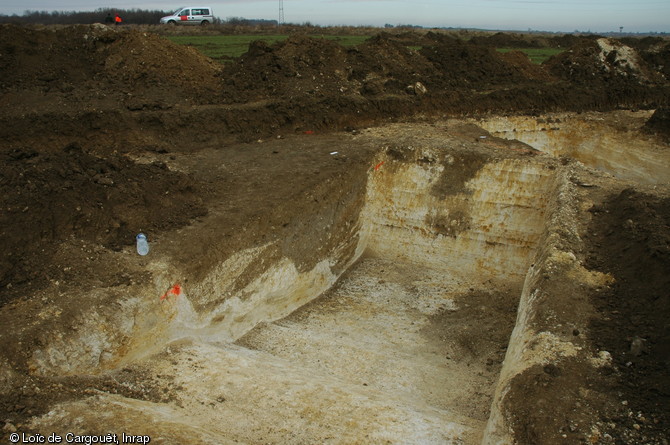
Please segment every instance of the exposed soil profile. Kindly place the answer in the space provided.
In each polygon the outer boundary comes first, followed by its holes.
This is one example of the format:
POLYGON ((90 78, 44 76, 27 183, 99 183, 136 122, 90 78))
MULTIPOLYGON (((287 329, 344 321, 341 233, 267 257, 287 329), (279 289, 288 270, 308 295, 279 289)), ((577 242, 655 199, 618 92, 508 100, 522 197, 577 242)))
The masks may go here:
POLYGON ((670 395, 668 332, 667 314, 670 295, 668 291, 668 234, 670 209, 668 200, 627 189, 608 197, 602 205, 593 206, 590 211, 594 216, 584 236, 587 240, 586 267, 613 275, 613 284, 596 288, 592 294, 585 293, 578 299, 592 302, 592 309, 583 305, 577 309, 586 320, 587 333, 575 328, 572 334, 577 339, 587 336, 593 340, 589 347, 603 363, 599 370, 577 359, 565 359, 558 365, 535 366, 516 378, 508 403, 516 413, 515 434, 518 443, 560 443, 564 441, 614 444, 635 443, 663 444, 666 440, 670 395), (594 412, 598 413, 595 423, 591 421, 594 412))
POLYGON ((25 292, 24 285, 33 290, 42 286, 50 280, 63 279, 66 273, 53 262, 53 255, 61 242, 72 237, 117 251, 128 243, 127 232, 154 232, 184 225, 193 219, 206 214, 201 195, 206 188, 179 172, 171 172, 162 163, 140 164, 118 155, 96 156, 73 143, 54 153, 45 153, 30 149, 15 149, 1 154, 3 182, 3 211, 0 215, 0 223, 3 228, 3 263, 0 269, 0 283, 4 291, 2 304, 25 292))
POLYGON ((596 214, 591 227, 595 234, 594 250, 588 264, 596 269, 612 273, 617 281, 610 289, 593 296, 596 309, 606 316, 594 319, 592 327, 597 347, 613 352, 616 386, 620 390, 619 398, 628 401, 626 408, 634 413, 633 419, 619 418, 628 429, 639 423, 642 427, 627 430, 630 442, 661 443, 665 432, 663 425, 668 425, 670 409, 670 334, 667 317, 670 308, 670 276, 670 241, 668 230, 670 226, 670 200, 657 198, 628 189, 608 200, 603 207, 591 210, 596 214))

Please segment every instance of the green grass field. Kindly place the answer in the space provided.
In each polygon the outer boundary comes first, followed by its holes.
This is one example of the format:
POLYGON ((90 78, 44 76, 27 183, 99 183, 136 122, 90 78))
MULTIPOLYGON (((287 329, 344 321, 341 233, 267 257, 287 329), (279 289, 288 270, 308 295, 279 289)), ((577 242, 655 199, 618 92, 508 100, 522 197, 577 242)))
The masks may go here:
POLYGON ((551 48, 499 48, 496 50, 502 53, 517 50, 521 51, 527 54, 532 62, 536 64, 540 64, 554 55, 561 53, 565 49, 551 48))
MULTIPOLYGON (((194 47, 210 58, 224 62, 239 57, 247 51, 250 42, 258 40, 265 41, 268 45, 287 39, 289 35, 232 35, 202 36, 194 35, 190 36, 179 35, 166 37, 175 43, 194 47)), ((563 49, 547 48, 523 48, 517 49, 527 54, 533 63, 540 64, 553 55, 560 53, 563 49)), ((370 36, 353 35, 349 36, 329 35, 311 35, 311 37, 332 40, 345 47, 357 46, 367 40, 370 36)), ((516 50, 513 48, 499 48, 498 51, 505 52, 516 50)), ((412 46, 411 49, 419 50, 421 46, 412 46)))
MULTIPOLYGON (((189 45, 194 47, 210 58, 224 62, 232 58, 236 58, 247 52, 248 48, 250 42, 260 40, 270 44, 287 39, 289 35, 222 35, 218 36, 168 36, 167 38, 175 43, 185 45, 189 45)), ((345 47, 355 46, 367 40, 370 36, 346 36, 324 35, 313 35, 310 37, 332 40, 345 47)))

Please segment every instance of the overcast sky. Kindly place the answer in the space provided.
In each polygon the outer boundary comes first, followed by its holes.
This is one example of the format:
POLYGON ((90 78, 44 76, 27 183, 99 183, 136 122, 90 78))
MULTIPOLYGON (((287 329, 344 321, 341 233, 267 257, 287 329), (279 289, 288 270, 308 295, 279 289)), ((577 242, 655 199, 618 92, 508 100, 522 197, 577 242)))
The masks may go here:
MULTIPOLYGON (((362 25, 409 24, 430 27, 461 27, 491 29, 520 30, 572 31, 576 30, 598 32, 618 31, 621 26, 625 32, 670 32, 670 0, 411 0, 284 0, 284 16, 287 23, 309 23, 321 25, 362 25)), ((25 10, 54 11, 90 11, 99 8, 129 8, 172 10, 187 4, 188 0, 173 1, 145 0, 0 0, 0 14, 22 14, 25 10)), ((216 16, 223 19, 234 17, 269 19, 277 19, 279 14, 279 0, 198 0, 196 4, 212 5, 216 16)))

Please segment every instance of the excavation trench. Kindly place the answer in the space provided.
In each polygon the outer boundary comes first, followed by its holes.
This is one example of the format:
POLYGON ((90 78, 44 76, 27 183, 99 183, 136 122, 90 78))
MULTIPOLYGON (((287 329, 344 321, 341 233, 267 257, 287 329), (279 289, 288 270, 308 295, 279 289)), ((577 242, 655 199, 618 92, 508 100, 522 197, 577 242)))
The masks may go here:
MULTIPOLYGON (((667 106, 667 45, 644 39, 630 47, 609 39, 560 41, 572 47, 537 69, 521 53, 499 56, 490 48, 440 35, 379 35, 350 50, 326 40, 297 36, 275 45, 252 43, 247 53, 225 68, 191 49, 172 45, 148 31, 118 32, 96 25, 45 30, 7 26, 0 28, 3 143, 0 280, 0 410, 4 438, 41 433, 28 442, 58 435, 138 435, 165 444, 480 443, 484 444, 667 443, 670 406, 668 308, 670 150, 667 146, 667 108, 648 121, 651 111, 622 111, 625 106, 667 106), (616 108, 618 112, 513 116, 514 110, 581 110, 616 108), (140 231, 148 233, 151 253, 141 257, 130 243, 140 231), (439 119, 463 113, 478 119, 439 119)), ((488 43, 505 46, 513 41, 497 34, 488 43)))
MULTIPOLYGON (((325 222, 322 212, 305 216, 304 231, 314 230, 315 223, 331 227, 316 261, 301 265, 282 255, 276 240, 235 252, 203 277, 161 297, 160 305, 136 297, 126 298, 121 311, 101 326, 99 318, 90 317, 77 336, 54 340, 34 353, 31 364, 37 374, 78 374, 95 368, 127 369, 140 363, 153 381, 171 375, 167 388, 177 402, 171 406, 101 394, 86 402, 72 402, 34 422, 34 428, 65 428, 77 419, 90 417, 88 406, 93 403, 127 419, 143 418, 141 427, 128 419, 130 426, 174 437, 190 433, 201 440, 284 443, 312 443, 370 441, 449 443, 478 443, 484 434, 525 278, 543 237, 561 179, 556 161, 528 150, 510 149, 458 137, 450 141, 384 146, 369 164, 367 186, 345 190, 325 222)), ((158 259, 145 265, 155 276, 153 294, 170 288, 175 269, 158 259)))
MULTIPOLYGON (((253 350, 261 362, 277 361, 286 374, 302 376, 272 383, 272 392, 294 394, 291 388, 301 388, 292 402, 311 410, 308 424, 293 424, 309 438, 325 439, 310 423, 320 424, 345 443, 365 437, 373 441, 478 442, 484 429, 505 350, 514 322, 522 281, 543 230, 547 203, 556 174, 547 164, 519 159, 485 159, 464 152, 395 148, 377 159, 369 181, 361 231, 362 255, 329 291, 284 319, 258 325, 235 344, 253 350), (328 411, 313 405, 314 393, 300 394, 306 378, 319 380, 319 398, 339 407, 328 411)), ((279 404, 271 409, 281 419, 296 417, 294 409, 279 404)), ((257 395, 261 399, 269 388, 265 387, 257 395)))
MULTIPOLYGON (((544 366, 579 352, 562 334, 571 325, 559 317, 539 329, 537 321, 546 319, 542 296, 549 293, 547 277, 582 288, 607 284, 609 277, 585 270, 565 243, 576 239, 580 211, 573 198, 576 186, 588 191, 595 179, 575 166, 516 141, 507 141, 470 124, 449 123, 449 134, 414 131, 408 140, 393 137, 404 128, 391 126, 343 141, 345 145, 378 146, 348 180, 323 181, 306 193, 308 205, 295 216, 297 224, 281 238, 258 240, 223 257, 204 274, 172 287, 183 265, 159 254, 137 265, 151 272, 153 281, 119 296, 114 311, 88 313, 75 334, 53 336, 30 357, 31 372, 40 375, 74 375, 105 371, 121 382, 138 372, 142 381, 123 385, 153 385, 165 395, 157 400, 143 400, 105 393, 66 403, 31 422, 33 429, 55 431, 100 423, 93 413, 105 411, 112 421, 110 427, 195 443, 351 443, 355 442, 434 443, 509 443, 513 432, 506 397, 516 376, 536 365, 544 366)), ((202 249, 215 250, 220 223, 215 212, 204 221, 175 233, 169 244, 155 246, 154 252, 173 253, 196 233, 211 233, 201 239, 202 249)), ((335 151, 331 143, 325 156, 346 156, 344 145, 335 151)), ((254 232, 253 223, 238 230, 254 232)), ((570 298, 570 290, 553 299, 570 298)))

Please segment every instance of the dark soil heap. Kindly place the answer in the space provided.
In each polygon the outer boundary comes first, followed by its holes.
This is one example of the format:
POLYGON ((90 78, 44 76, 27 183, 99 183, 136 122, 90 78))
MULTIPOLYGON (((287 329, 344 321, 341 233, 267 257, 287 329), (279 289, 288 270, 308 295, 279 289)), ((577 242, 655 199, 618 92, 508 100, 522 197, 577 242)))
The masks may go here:
POLYGON ((645 128, 649 133, 656 134, 670 141, 670 108, 658 108, 647 122, 645 128))
POLYGON ((456 41, 452 44, 437 44, 433 46, 423 48, 421 54, 438 68, 440 77, 444 79, 446 86, 460 88, 479 88, 483 89, 503 85, 508 86, 517 83, 531 80, 524 76, 523 72, 512 63, 508 63, 500 54, 491 48, 483 47, 460 41, 456 41))
POLYGON ((351 86, 346 69, 346 51, 337 43, 322 39, 315 39, 298 35, 270 47, 263 41, 252 42, 247 53, 242 56, 238 62, 225 72, 225 86, 223 93, 227 101, 241 103, 256 100, 271 99, 275 100, 280 98, 289 99, 314 96, 319 97, 338 95, 349 91, 351 86))
MULTIPOLYGON (((585 38, 526 38, 502 34, 467 42, 444 34, 426 33, 381 34, 350 50, 331 41, 298 35, 270 46, 260 41, 251 44, 248 52, 225 68, 188 47, 177 45, 150 33, 96 25, 53 28, 35 28, 6 25, 0 27, 0 79, 2 116, 30 113, 37 107, 73 117, 82 112, 82 101, 88 110, 168 110, 175 107, 209 104, 258 104, 252 116, 240 116, 239 123, 228 123, 227 128, 242 132, 249 131, 266 101, 274 102, 272 120, 282 126, 297 121, 320 128, 324 123, 319 111, 333 106, 343 118, 326 120, 325 124, 346 127, 362 120, 375 120, 416 113, 460 114, 514 110, 521 112, 604 110, 634 106, 654 106, 668 103, 670 95, 663 69, 667 71, 667 47, 660 43, 636 50, 611 39, 585 38), (578 45, 540 66, 532 64, 518 53, 500 54, 493 46, 558 46, 575 41, 578 45)), ((90 126, 106 126, 107 120, 90 126)), ((73 124, 59 121, 60 126, 73 124)))
POLYGON ((432 78, 436 68, 417 51, 410 48, 407 41, 397 41, 385 33, 368 40, 361 45, 349 52, 351 71, 350 77, 361 84, 360 91, 363 95, 370 97, 387 94, 406 95, 407 87, 418 82, 425 83, 430 90, 438 85, 432 85, 432 78))
POLYGON ((108 154, 103 157, 85 151, 75 143, 55 152, 47 153, 28 148, 0 151, 0 209, 0 243, 3 247, 0 259, 0 305, 28 290, 41 287, 47 280, 63 278, 63 268, 53 262, 52 258, 61 243, 69 239, 77 239, 116 250, 135 241, 129 234, 145 231, 153 233, 173 227, 183 226, 192 219, 207 213, 199 196, 200 186, 182 174, 170 171, 162 164, 141 165, 117 154, 108 154))
POLYGON ((506 57, 489 47, 480 46, 432 33, 425 36, 394 36, 383 33, 348 51, 331 41, 300 36, 294 36, 283 42, 270 46, 261 41, 253 42, 248 52, 224 72, 225 81, 224 96, 229 102, 246 102, 250 100, 309 98, 313 97, 328 98, 361 94, 368 97, 388 95, 399 95, 408 99, 414 92, 410 87, 421 81, 430 96, 438 96, 446 89, 488 88, 531 82, 542 76, 530 69, 528 59, 506 57))
POLYGON ((613 389, 621 399, 628 402, 627 406, 619 407, 621 413, 613 414, 616 426, 626 434, 614 431, 616 436, 624 436, 627 443, 665 443, 652 438, 664 437, 670 418, 670 327, 667 316, 670 312, 670 221, 670 200, 653 197, 627 188, 619 194, 610 198, 603 208, 593 208, 594 217, 591 230, 598 233, 595 248, 589 255, 588 267, 612 274, 617 279, 612 287, 592 297, 596 310, 605 317, 593 319, 591 328, 599 348, 610 351, 615 359, 615 372, 611 376, 613 389), (628 415, 629 411, 635 413, 635 418, 628 415), (635 423, 643 425, 634 429, 635 423))
POLYGON ((665 79, 648 66, 638 53, 632 48, 612 39, 601 38, 596 40, 584 41, 571 49, 551 58, 545 63, 550 72, 556 76, 574 83, 595 85, 600 84, 607 84, 614 87, 626 84, 635 85, 651 83, 664 83, 665 79))
POLYGON ((515 33, 499 32, 489 36, 474 36, 469 42, 479 45, 495 48, 568 48, 577 45, 581 42, 595 39, 598 36, 580 36, 569 34, 548 37, 541 35, 527 35, 515 33))
POLYGON ((662 40, 659 42, 657 41, 652 45, 645 49, 640 51, 640 55, 652 70, 664 76, 666 80, 670 79, 670 63, 667 62, 670 60, 670 42, 666 40, 662 40))
POLYGON ((524 78, 547 82, 553 81, 557 80, 543 67, 533 63, 528 56, 523 51, 513 50, 502 54, 501 56, 504 61, 510 65, 516 67, 524 78))
POLYGON ((141 102, 169 104, 187 99, 199 103, 207 102, 220 88, 220 81, 217 76, 221 67, 192 48, 174 44, 153 34, 122 30, 99 25, 56 28, 32 28, 13 25, 2 25, 0 31, 0 90, 4 92, 31 93, 45 96, 43 102, 78 103, 84 101, 96 103, 132 103, 131 107, 142 106, 141 102))

